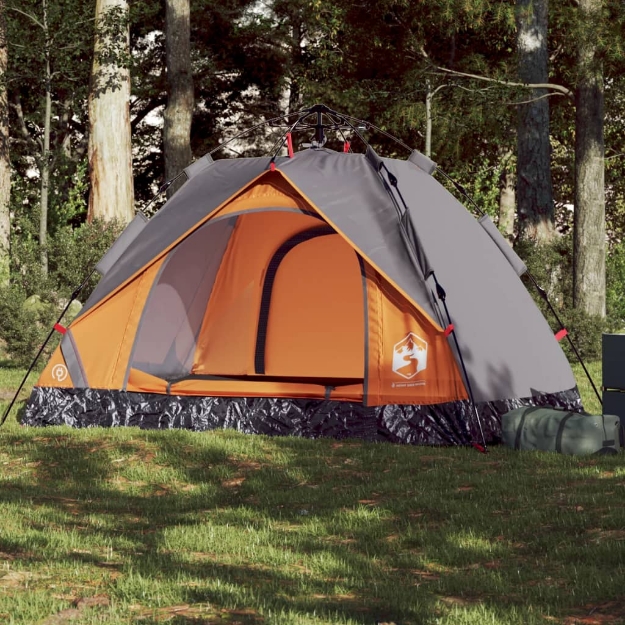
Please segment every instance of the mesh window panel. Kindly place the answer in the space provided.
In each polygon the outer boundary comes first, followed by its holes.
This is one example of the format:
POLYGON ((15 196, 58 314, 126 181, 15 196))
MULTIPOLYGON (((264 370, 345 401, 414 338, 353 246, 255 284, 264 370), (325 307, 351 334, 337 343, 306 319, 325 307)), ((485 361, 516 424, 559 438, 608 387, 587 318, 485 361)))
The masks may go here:
POLYGON ((219 267, 236 222, 236 217, 207 223, 186 239, 171 252, 150 293, 140 322, 134 349, 131 367, 165 379, 179 378, 190 373, 197 339, 219 267))

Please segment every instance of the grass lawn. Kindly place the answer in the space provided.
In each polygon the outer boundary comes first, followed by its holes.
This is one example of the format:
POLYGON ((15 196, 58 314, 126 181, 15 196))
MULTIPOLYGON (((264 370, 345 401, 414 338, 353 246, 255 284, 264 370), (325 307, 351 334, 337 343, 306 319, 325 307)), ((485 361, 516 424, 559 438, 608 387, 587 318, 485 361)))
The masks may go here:
MULTIPOLYGON (((231 431, 200 433, 174 431, 37 429, 21 428, 12 415, 0 432, 0 623, 52 625, 109 623, 232 624, 509 624, 603 625, 625 622, 625 464, 622 457, 573 458, 551 454, 513 452, 498 446, 485 456, 470 449, 415 447, 344 441, 247 436, 231 431)), ((3 371, 0 376, 3 399, 19 383, 20 373, 3 371)), ((589 399, 588 390, 578 376, 583 394, 589 399)))

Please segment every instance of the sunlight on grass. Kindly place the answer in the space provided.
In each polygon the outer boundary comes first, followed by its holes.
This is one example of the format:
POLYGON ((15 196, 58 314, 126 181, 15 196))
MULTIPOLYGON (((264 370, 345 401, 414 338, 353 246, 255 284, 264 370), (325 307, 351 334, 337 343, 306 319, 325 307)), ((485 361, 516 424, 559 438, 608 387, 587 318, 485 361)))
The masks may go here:
POLYGON ((448 534, 445 539, 449 544, 461 549, 466 550, 474 556, 476 555, 485 556, 491 556, 494 554, 500 554, 504 551, 501 544, 498 545, 489 540, 477 535, 471 531, 464 531, 453 534, 448 534))
MULTIPOLYGON (((435 625, 525 625, 570 624, 594 611, 603 622, 623 622, 622 581, 625 577, 625 509, 621 494, 625 473, 621 457, 574 458, 555 454, 519 453, 495 445, 486 456, 464 448, 425 448, 361 442, 249 436, 234 432, 143 431, 133 428, 71 430, 67 428, 21 428, 12 416, 0 433, 0 622, 28 625, 52 619, 92 598, 74 622, 125 625, 132 623, 318 625, 362 625, 376 622, 435 625)), ((594 411, 591 388, 575 370, 587 410, 594 411)), ((11 371, 4 383, 18 385, 20 376, 11 371)), ((601 364, 590 363, 598 384, 601 364)))
POLYGON ((0 512, 4 520, 0 540, 0 614, 10 614, 13 623, 35 623, 61 612, 83 597, 103 596, 108 602, 85 608, 83 623, 173 622, 334 624, 386 622, 405 623, 543 623, 547 614, 562 618, 587 604, 611 601, 620 594, 625 562, 621 527, 625 526, 625 505, 613 495, 624 477, 619 458, 576 459, 547 454, 519 454, 497 447, 486 457, 468 449, 430 449, 349 441, 274 439, 235 433, 146 432, 130 428, 114 430, 21 429, 14 422, 0 432, 1 497, 0 512))
MULTIPOLYGON (((579 363, 573 363, 572 367, 585 410, 592 414, 602 414, 601 404, 587 376, 582 367, 579 363)), ((601 361, 585 362, 587 369, 598 391, 601 395, 602 375, 602 365, 601 361)))

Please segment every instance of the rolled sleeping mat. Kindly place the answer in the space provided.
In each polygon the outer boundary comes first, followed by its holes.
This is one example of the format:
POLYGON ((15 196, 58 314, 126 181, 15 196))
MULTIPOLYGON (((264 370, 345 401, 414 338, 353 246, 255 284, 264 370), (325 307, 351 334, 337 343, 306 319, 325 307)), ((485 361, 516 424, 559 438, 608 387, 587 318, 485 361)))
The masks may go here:
POLYGON ((612 415, 590 415, 543 407, 523 407, 508 412, 502 415, 502 437, 505 445, 515 450, 534 450, 551 451, 569 455, 616 454, 621 450, 623 433, 619 417, 612 415))

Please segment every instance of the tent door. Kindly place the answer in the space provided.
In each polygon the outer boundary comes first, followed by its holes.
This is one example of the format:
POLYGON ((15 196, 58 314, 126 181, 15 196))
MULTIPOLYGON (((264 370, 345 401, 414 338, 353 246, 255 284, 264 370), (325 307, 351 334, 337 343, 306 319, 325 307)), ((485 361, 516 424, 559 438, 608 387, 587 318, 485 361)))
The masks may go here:
POLYGON ((301 240, 291 246, 274 265, 273 276, 268 268, 265 277, 273 283, 264 286, 266 305, 260 308, 255 365, 258 372, 270 376, 325 379, 340 378, 364 378, 365 330, 365 301, 359 260, 351 247, 338 235, 321 227, 317 236, 307 237, 299 235, 301 240), (264 371, 258 371, 259 365, 263 365, 264 371))

